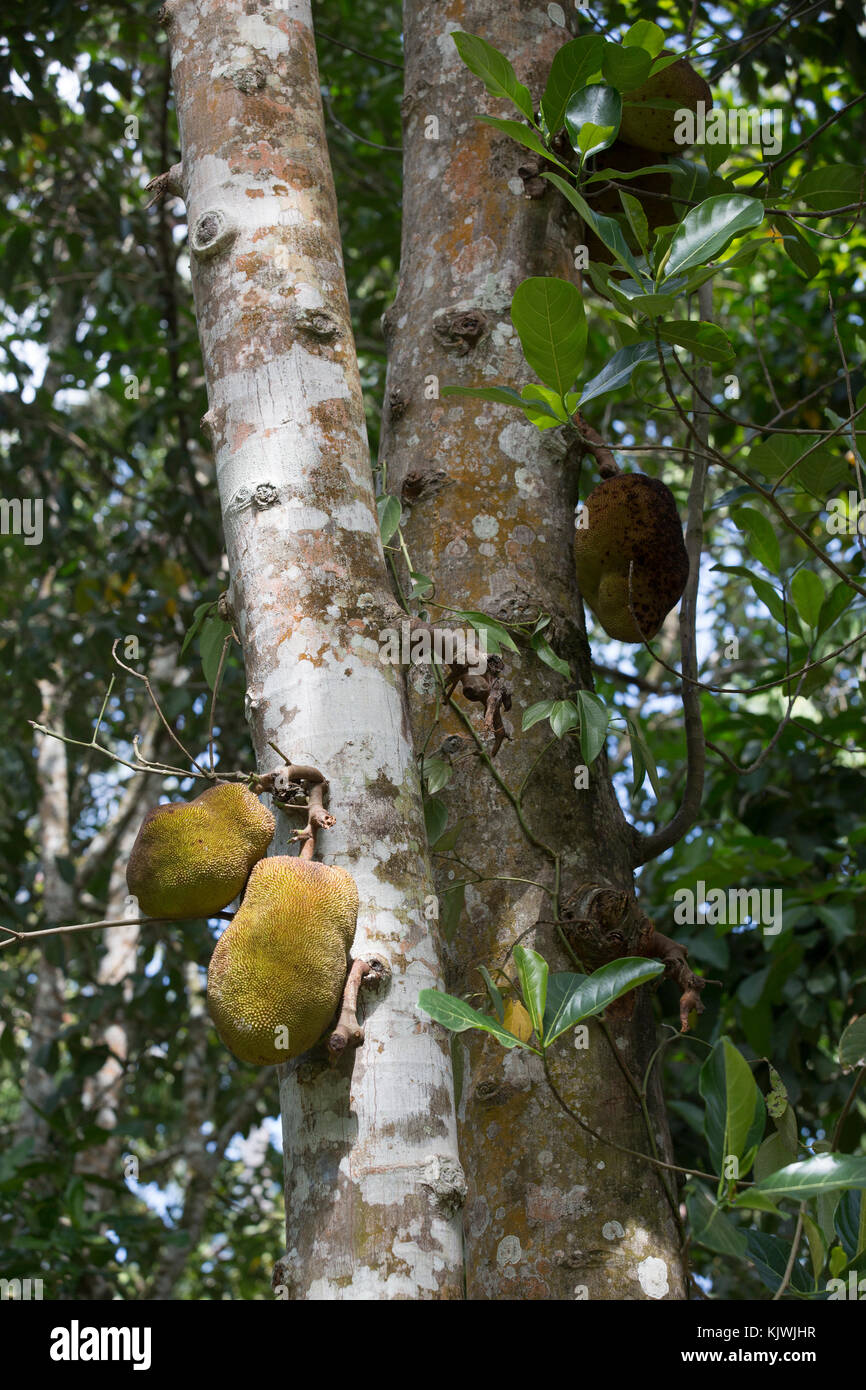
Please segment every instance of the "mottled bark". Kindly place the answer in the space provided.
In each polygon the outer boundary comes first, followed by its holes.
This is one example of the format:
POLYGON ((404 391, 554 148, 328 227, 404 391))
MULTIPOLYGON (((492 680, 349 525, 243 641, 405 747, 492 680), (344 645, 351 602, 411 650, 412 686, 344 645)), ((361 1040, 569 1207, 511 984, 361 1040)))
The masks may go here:
MULTIPOLYGON (((572 560, 574 506, 598 477, 590 460, 580 469, 558 430, 540 433, 512 409, 475 400, 436 397, 436 385, 523 384, 528 378, 508 310, 516 286, 529 275, 574 278, 573 245, 579 238, 562 201, 543 180, 527 178, 527 151, 475 118, 478 111, 514 117, 509 104, 492 100, 459 58, 449 32, 463 28, 506 52, 537 103, 554 52, 569 36, 544 9, 522 0, 503 8, 494 0, 436 5, 408 0, 405 6, 404 221, 399 293, 386 318, 389 366, 383 446, 389 490, 403 497, 405 536, 414 569, 434 579, 436 604, 481 610, 506 622, 552 614, 548 637, 585 688, 591 688, 590 661, 572 560)), ((469 1184, 465 1228, 468 1297, 476 1299, 683 1297, 679 1234, 657 1169, 591 1139, 559 1111, 536 1059, 471 1032, 457 1036, 460 1149, 469 1184)), ((447 855, 439 857, 438 887, 476 876, 448 953, 449 989, 463 996, 483 989, 477 966, 511 968, 510 949, 519 940, 542 951, 554 969, 574 969, 551 922, 572 896, 591 883, 632 891, 631 839, 601 756, 592 769, 587 790, 575 790, 574 770, 582 761, 576 739, 553 743, 546 722, 521 735, 521 712, 536 700, 565 697, 569 686, 527 649, 507 660, 515 734, 496 757, 495 770, 515 793, 527 779, 522 825, 458 716, 447 709, 428 747, 450 756, 454 778, 442 795, 461 830, 459 853, 471 872, 447 855)), ((605 1033, 592 1024, 586 1050, 559 1043, 551 1068, 562 1093, 591 1127, 630 1149, 650 1150, 644 1119, 621 1064, 640 1082, 655 1040, 649 999, 640 997, 631 1018, 623 1008, 605 1033)), ((410 673, 413 727, 425 739, 433 717, 435 685, 429 666, 410 673)), ((663 1111, 655 1095, 651 1103, 655 1143, 665 1157, 669 1144, 663 1111)), ((627 955, 634 938, 626 933, 608 954, 627 955)))
MULTIPOLYGON (((294 761, 320 767, 329 780, 336 827, 320 836, 320 854, 353 872, 362 899, 355 955, 375 951, 390 961, 391 990, 367 1004, 366 1044, 332 1071, 317 1052, 285 1071, 281 1081, 286 1160, 287 1255, 277 1263, 276 1282, 288 1298, 460 1297, 461 1287, 459 1209, 463 1186, 458 1163, 450 1059, 446 1040, 415 1008, 418 991, 440 981, 439 959, 423 908, 432 886, 405 698, 398 672, 379 661, 379 638, 391 604, 377 522, 365 425, 340 247, 335 196, 325 140, 309 2, 252 11, 239 0, 170 0, 166 14, 183 155, 180 181, 188 210, 193 284, 209 397, 208 411, 231 575, 231 596, 244 651, 249 725, 261 772, 280 767, 271 739, 294 761)), ((283 852, 289 827, 281 824, 274 849, 283 852)))

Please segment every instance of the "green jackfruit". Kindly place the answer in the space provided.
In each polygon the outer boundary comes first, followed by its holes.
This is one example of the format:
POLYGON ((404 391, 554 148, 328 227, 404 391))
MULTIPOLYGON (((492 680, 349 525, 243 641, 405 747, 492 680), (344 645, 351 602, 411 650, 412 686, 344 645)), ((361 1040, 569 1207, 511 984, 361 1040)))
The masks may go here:
POLYGON ((242 905, 216 945, 208 970, 207 1006, 221 1040, 238 1059, 256 1065, 276 1065, 305 1052, 317 1042, 338 1010, 348 969, 349 953, 355 933, 359 899, 356 883, 345 869, 295 857, 273 856, 258 863, 251 874, 242 905))
POLYGON ((661 481, 642 474, 618 474, 602 482, 590 493, 577 517, 574 552, 577 580, 584 599, 610 637, 627 642, 639 642, 642 636, 652 638, 683 593, 689 572, 689 562, 682 535, 680 519, 672 493, 661 481), (630 571, 631 575, 631 605, 641 631, 636 627, 629 608, 630 571))
MULTIPOLYGON (((619 139, 632 146, 645 150, 661 153, 682 153, 687 145, 678 143, 674 137, 678 124, 676 117, 677 109, 687 109, 696 114, 698 102, 703 101, 707 113, 712 107, 713 101, 710 87, 685 59, 681 59, 650 77, 641 85, 624 94, 619 139), (677 103, 665 106, 658 105, 659 102, 677 103)), ((666 49, 663 56, 671 56, 666 49)))
POLYGON ((275 832, 275 818, 243 784, 224 783, 210 788, 190 802, 160 805, 150 811, 142 822, 127 864, 127 883, 145 915, 162 918, 206 917, 222 909, 241 893, 253 866, 266 852, 275 832))

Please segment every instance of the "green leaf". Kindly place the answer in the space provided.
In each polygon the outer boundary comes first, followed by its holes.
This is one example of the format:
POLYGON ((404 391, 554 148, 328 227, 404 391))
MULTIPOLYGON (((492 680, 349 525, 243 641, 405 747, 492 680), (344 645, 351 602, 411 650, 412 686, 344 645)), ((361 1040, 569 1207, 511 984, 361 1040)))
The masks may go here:
POLYGON ((823 1153, 815 1157, 792 1164, 762 1179, 758 1185, 759 1190, 779 1199, 788 1198, 800 1201, 817 1196, 827 1191, 866 1188, 866 1157, 853 1157, 845 1154, 823 1153))
POLYGON ((541 104, 541 109, 550 132, 554 134, 563 128, 566 108, 575 92, 583 88, 590 77, 600 73, 606 41, 599 35, 587 35, 572 40, 559 48, 554 56, 541 104))
POLYGON ((488 971, 484 965, 478 965, 479 972, 484 982, 494 1007, 499 1022, 504 1024, 504 1009, 501 993, 493 981, 488 971))
POLYGON ((824 211, 858 202, 866 189, 866 172, 862 167, 851 164, 840 163, 809 171, 799 180, 794 195, 796 199, 806 201, 815 211, 824 211))
POLYGON ((458 1033, 473 1027, 493 1035, 505 1048, 528 1047, 505 1028, 498 1020, 480 1012, 462 1000, 438 990, 429 989, 419 992, 418 1005, 436 1021, 453 1032, 458 1033))
POLYGON ((567 972, 557 972, 549 977, 543 1026, 545 1039, 548 1044, 553 1041, 571 1026, 568 1019, 570 1001, 578 985, 588 978, 583 974, 567 972))
POLYGON ((627 92, 643 84, 648 77, 652 63, 652 56, 641 46, 622 47, 609 43, 604 53, 603 70, 604 79, 622 92, 627 92))
POLYGON ((522 719, 522 731, 525 732, 537 723, 551 715, 556 702, 551 700, 545 700, 533 704, 524 711, 522 719))
POLYGON ((821 271, 821 262, 813 247, 799 226, 788 218, 777 214, 772 219, 772 224, 782 237, 783 248, 794 266, 807 281, 811 279, 821 271))
POLYGON ((658 57, 664 45, 664 32, 658 25, 651 21, 643 19, 634 23, 626 33, 622 41, 624 47, 632 47, 637 46, 649 53, 652 58, 658 57))
POLYGON ((640 957, 627 957, 609 963, 587 976, 576 975, 568 977, 575 982, 569 993, 563 986, 558 986, 554 1014, 550 1015, 543 1043, 548 1046, 565 1031, 579 1022, 603 1011, 617 998, 663 973, 665 967, 659 962, 640 957))
POLYGON ((524 399, 516 390, 506 387, 467 387, 448 385, 441 389, 441 396, 458 396, 473 397, 497 403, 505 404, 523 409, 525 405, 524 399))
POLYGON ((619 196, 628 222, 634 236, 644 256, 648 256, 649 240, 649 233, 647 219, 640 201, 624 189, 619 189, 619 196))
POLYGON ((554 701, 549 717, 552 730, 557 739, 561 739, 566 733, 577 727, 579 720, 577 708, 571 701, 554 701))
POLYGON ((689 1183, 685 1196, 691 1236, 697 1243, 721 1254, 743 1259, 747 1252, 747 1233, 739 1229, 702 1185, 695 1183, 689 1183))
POLYGON ((533 950, 517 946, 513 953, 517 969, 524 1001, 537 1036, 543 1042, 544 1015, 547 993, 548 965, 542 956, 533 950))
MULTIPOLYGON (((746 1060, 727 1036, 723 1036, 716 1044, 700 1071, 699 1090, 706 1103, 705 1132, 714 1165, 721 1174, 726 1157, 733 1157, 742 1160, 747 1151, 759 1142, 765 1123, 765 1108, 763 1099, 746 1060)), ((745 1165, 741 1177, 749 1170, 745 1165)))
POLYGON ((522 388, 521 396, 524 401, 537 402, 548 413, 553 417, 552 424, 558 424, 567 423, 569 416, 559 392, 536 383, 529 383, 522 388))
POLYGON ((639 285, 642 279, 641 271, 625 240, 622 230, 614 219, 594 212, 588 205, 583 197, 568 183, 558 175, 546 170, 541 176, 551 181, 581 215, 583 219, 621 264, 625 265, 639 285))
POLYGON ((480 37, 459 31, 451 33, 461 58, 466 65, 484 84, 487 91, 496 98, 510 99, 528 120, 534 122, 534 110, 529 90, 519 82, 508 58, 480 37))
POLYGON ((658 327, 659 334, 664 341, 684 347, 707 361, 716 362, 728 362, 734 358, 734 349, 726 333, 715 324, 689 320, 679 320, 660 323, 658 327))
POLYGON ((474 610, 455 610, 452 616, 466 620, 477 631, 481 634, 485 634, 486 648, 490 654, 499 655, 502 647, 518 653, 516 645, 504 627, 496 620, 481 612, 474 610))
POLYGON ((377 508, 379 521, 380 533, 383 545, 387 545, 399 527, 402 509, 399 499, 392 495, 384 495, 377 500, 377 508))
MULTIPOLYGON (((748 1256, 754 1262, 756 1271, 767 1288, 775 1292, 785 1276, 790 1255, 791 1240, 753 1229, 748 1232, 748 1256)), ((790 1281, 791 1288, 802 1293, 807 1293, 811 1290, 808 1277, 798 1262, 795 1260, 790 1281)))
POLYGON ((438 841, 446 828, 448 816, 447 806, 435 797, 429 797, 424 800, 424 818, 428 841, 432 845, 438 841))
POLYGON ((842 613, 851 603, 855 597, 854 592, 845 581, 840 580, 824 600, 818 622, 817 635, 820 636, 829 629, 842 613))
POLYGON ((202 626, 199 647, 203 672, 208 685, 213 691, 226 639, 231 633, 231 625, 220 619, 214 609, 205 619, 202 626))
POLYGON ((693 267, 702 266, 714 259, 738 236, 758 226, 763 221, 764 209, 760 200, 736 194, 715 196, 707 199, 688 212, 674 235, 664 269, 664 281, 693 267))
POLYGON ((602 83, 586 87, 572 96, 565 111, 565 126, 572 146, 585 159, 610 146, 614 141, 618 132, 622 113, 622 99, 617 89, 602 83))
POLYGON ((451 779, 452 771, 450 764, 444 759, 439 757, 424 758, 422 773, 428 796, 432 796, 438 791, 445 787, 451 779))
POLYGON ((432 580, 427 576, 415 571, 409 571, 409 577, 412 582, 412 587, 409 596, 410 600, 424 597, 433 591, 434 587, 432 580))
POLYGON ((534 632, 530 638, 530 646, 538 655, 540 659, 552 669, 567 679, 571 679, 571 670, 568 664, 554 652, 544 637, 542 633, 534 632))
POLYGON ((479 117, 482 122, 495 128, 512 138, 518 143, 538 154, 546 161, 554 164, 568 172, 568 166, 564 164, 552 154, 535 131, 518 121, 484 115, 479 117))
POLYGON ((577 702, 580 719, 580 738, 582 755, 587 766, 591 765, 599 755, 605 745, 609 720, 609 712, 605 703, 600 697, 584 690, 580 690, 577 695, 577 702))
POLYGON ((625 715, 626 721, 629 731, 633 765, 633 779, 632 796, 636 795, 644 780, 644 776, 648 773, 652 787, 657 799, 661 799, 662 793, 655 760, 639 722, 631 716, 625 715))
POLYGON ((185 635, 180 654, 183 655, 199 631, 207 615, 212 611, 217 611, 214 602, 207 602, 198 605, 194 611, 193 620, 185 635))
POLYGON ((819 577, 812 571, 804 568, 797 571, 791 582, 791 595, 798 614, 809 629, 816 630, 825 598, 823 586, 819 577))
POLYGON ((575 383, 584 361, 587 336, 587 326, 581 292, 576 285, 554 277, 530 277, 517 287, 511 303, 511 317, 519 336, 526 360, 540 380, 563 396, 575 383))
POLYGON ((839 1062, 844 1067, 857 1067, 866 1065, 866 1015, 853 1022, 846 1027, 840 1040, 839 1049, 839 1062))
POLYGON ((773 573, 778 574, 781 562, 779 542, 775 530, 767 517, 762 513, 748 507, 740 507, 731 512, 733 523, 747 536, 747 547, 752 556, 773 573))
MULTIPOLYGON (((629 382, 635 370, 644 363, 651 361, 658 364, 658 356, 655 344, 641 342, 620 349, 613 355, 597 375, 584 385, 580 398, 580 406, 629 382)), ((662 350, 662 356, 668 360, 672 357, 672 349, 666 345, 662 350)))

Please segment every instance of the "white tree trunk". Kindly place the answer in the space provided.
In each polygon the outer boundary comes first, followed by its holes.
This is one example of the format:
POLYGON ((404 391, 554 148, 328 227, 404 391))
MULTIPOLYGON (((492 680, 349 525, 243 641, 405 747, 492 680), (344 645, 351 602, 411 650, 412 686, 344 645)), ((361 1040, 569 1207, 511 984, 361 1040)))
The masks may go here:
MULTIPOLYGON (((390 598, 377 522, 361 393, 350 321, 308 0, 249 13, 242 0, 171 0, 165 8, 184 161, 177 175, 188 210, 193 282, 209 398, 208 410, 231 575, 231 596, 244 649, 248 720, 261 771, 280 767, 269 740, 296 762, 313 763, 329 778, 336 827, 319 838, 321 857, 347 868, 358 882, 361 905, 354 955, 375 951, 391 962, 391 988, 368 1008, 366 1045, 334 1071, 314 1052, 280 1076, 286 1155, 287 1251, 274 1276, 289 1298, 460 1298, 462 1287, 459 1209, 465 1187, 458 1162, 449 1048, 440 1031, 415 1008, 418 991, 440 983, 439 959, 424 908, 432 889, 417 773, 400 672, 379 661, 379 632, 389 624, 390 598)), ((281 825, 274 849, 284 851, 288 826, 281 825)))

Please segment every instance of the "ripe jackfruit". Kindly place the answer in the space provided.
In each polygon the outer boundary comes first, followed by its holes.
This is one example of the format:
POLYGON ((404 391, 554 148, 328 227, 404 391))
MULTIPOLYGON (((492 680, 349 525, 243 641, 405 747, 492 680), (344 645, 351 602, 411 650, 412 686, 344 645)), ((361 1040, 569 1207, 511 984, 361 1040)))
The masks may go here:
POLYGON ((661 481, 642 474, 619 474, 600 483, 587 498, 576 525, 574 550, 577 579, 582 595, 608 635, 621 641, 637 642, 655 635, 666 615, 680 599, 688 577, 689 563, 673 493, 661 481), (641 631, 637 629, 629 609, 629 579, 631 570, 631 605, 641 631))
POLYGON ((345 869, 295 857, 274 856, 258 863, 251 874, 242 905, 216 945, 208 970, 207 1006, 221 1040, 238 1059, 256 1065, 277 1065, 308 1050, 322 1035, 338 1008, 347 973, 349 953, 355 932, 359 900, 356 883, 345 869))
MULTIPOLYGON (((677 143, 673 135, 678 126, 676 119, 676 109, 687 109, 695 113, 699 101, 703 101, 706 112, 712 108, 713 101, 710 87, 685 59, 680 59, 668 67, 650 77, 643 84, 624 94, 619 139, 640 149, 663 153, 682 153, 686 145, 677 143), (677 105, 657 106, 659 101, 669 101, 677 105)), ((671 56, 666 49, 663 56, 671 56)))
POLYGON ((143 914, 164 918, 205 917, 223 908, 242 892, 252 866, 266 853, 275 832, 275 818, 243 784, 224 783, 210 788, 189 803, 158 805, 145 816, 132 849, 127 868, 128 890, 137 897, 143 914))

